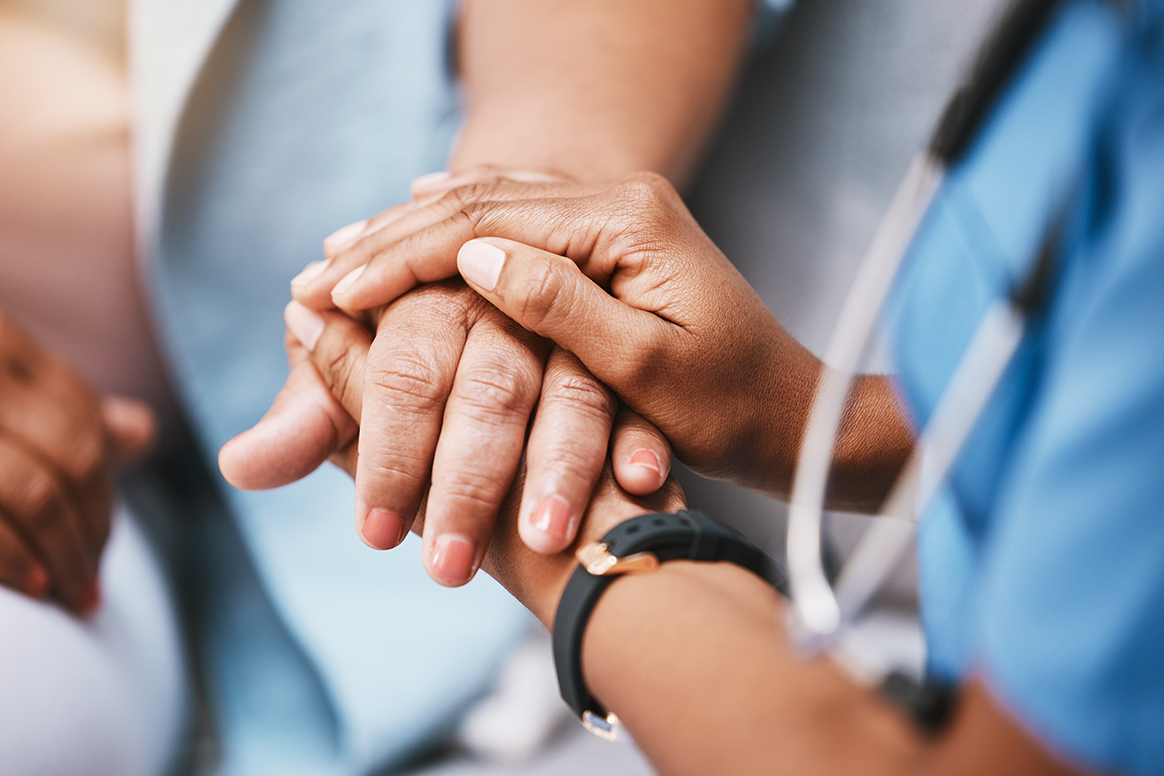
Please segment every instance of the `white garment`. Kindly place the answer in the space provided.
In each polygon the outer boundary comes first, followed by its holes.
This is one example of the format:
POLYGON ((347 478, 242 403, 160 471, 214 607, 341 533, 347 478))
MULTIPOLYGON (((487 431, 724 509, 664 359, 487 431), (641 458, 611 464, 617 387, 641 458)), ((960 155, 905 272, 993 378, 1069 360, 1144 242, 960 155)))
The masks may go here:
POLYGON ((146 0, 129 0, 130 72, 135 98, 134 131, 136 221, 140 247, 152 247, 158 225, 167 171, 177 129, 189 94, 203 65, 238 0, 204 0, 165 2, 146 0))
POLYGON ((79 619, 52 603, 38 602, 0 586, 0 747, 0 771, 15 776, 152 776, 167 772, 182 736, 189 704, 182 645, 166 582, 152 550, 135 521, 119 507, 100 572, 104 603, 91 618, 79 619))

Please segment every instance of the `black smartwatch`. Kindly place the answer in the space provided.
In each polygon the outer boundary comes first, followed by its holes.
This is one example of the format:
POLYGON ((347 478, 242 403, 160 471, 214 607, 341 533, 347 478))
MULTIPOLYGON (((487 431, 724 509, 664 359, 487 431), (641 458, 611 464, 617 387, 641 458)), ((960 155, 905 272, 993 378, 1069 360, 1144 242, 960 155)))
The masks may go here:
POLYGON ((615 577, 624 574, 652 573, 664 562, 680 559, 711 562, 722 561, 734 563, 762 577, 783 594, 787 594, 787 578, 783 569, 733 528, 716 522, 697 511, 682 511, 676 514, 646 514, 631 519, 615 527, 598 542, 582 546, 576 554, 580 564, 568 582, 557 610, 553 635, 553 649, 561 696, 588 730, 610 741, 624 737, 617 717, 603 709, 587 690, 581 671, 581 645, 587 622, 599 598, 615 577))

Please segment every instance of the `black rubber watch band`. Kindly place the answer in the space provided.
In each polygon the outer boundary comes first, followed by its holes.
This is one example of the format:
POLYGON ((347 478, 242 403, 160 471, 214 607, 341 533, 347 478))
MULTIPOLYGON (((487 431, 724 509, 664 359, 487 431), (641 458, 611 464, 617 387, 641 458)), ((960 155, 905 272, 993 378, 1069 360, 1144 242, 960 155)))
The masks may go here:
POLYGON ((733 528, 716 522, 697 511, 682 511, 676 514, 646 514, 625 521, 606 534, 599 543, 588 545, 577 552, 581 563, 570 578, 557 609, 553 638, 553 650, 561 694, 567 704, 591 731, 608 738, 614 738, 616 723, 589 693, 582 675, 580 656, 583 636, 592 611, 608 585, 619 575, 654 571, 660 563, 678 559, 731 562, 751 571, 767 581, 782 593, 786 593, 786 576, 782 568, 733 528))

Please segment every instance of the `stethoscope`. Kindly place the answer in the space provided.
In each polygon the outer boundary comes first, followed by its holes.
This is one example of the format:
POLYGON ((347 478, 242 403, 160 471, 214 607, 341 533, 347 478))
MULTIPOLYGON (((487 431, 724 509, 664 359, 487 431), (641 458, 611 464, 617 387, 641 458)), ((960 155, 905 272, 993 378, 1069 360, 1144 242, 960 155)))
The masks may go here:
MULTIPOLYGON (((1049 223, 1041 249, 1026 277, 988 307, 880 511, 837 576, 835 588, 829 582, 823 563, 821 533, 831 456, 851 386, 871 340, 879 314, 903 260, 949 170, 963 159, 988 115, 1061 3, 1056 0, 1021 0, 1012 7, 983 50, 967 84, 956 93, 944 113, 930 145, 912 163, 897 190, 861 264, 830 341, 803 439, 791 495, 786 552, 789 581, 791 630, 805 653, 839 652, 845 637, 913 542, 917 522, 940 489, 968 435, 1018 349, 1031 316, 1041 307, 1050 283, 1061 223, 1049 223)), ((885 679, 876 667, 864 666, 867 682, 885 679)))

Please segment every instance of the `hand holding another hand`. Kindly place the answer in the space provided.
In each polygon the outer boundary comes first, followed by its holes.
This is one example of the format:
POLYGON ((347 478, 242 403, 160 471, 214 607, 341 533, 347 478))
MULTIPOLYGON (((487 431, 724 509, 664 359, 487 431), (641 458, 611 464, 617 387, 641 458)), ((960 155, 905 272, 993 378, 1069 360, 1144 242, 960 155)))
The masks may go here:
MULTIPOLYGON (((479 522, 460 528, 472 531, 480 543, 480 567, 494 577, 551 629, 560 596, 576 564, 570 552, 542 552, 531 549, 527 540, 524 507, 535 467, 553 466, 554 462, 543 455, 542 465, 520 458, 517 470, 488 523, 479 522)), ((325 392, 330 385, 338 404, 327 411, 340 410, 352 427, 340 440, 331 460, 355 478, 360 457, 355 450, 355 438, 360 432, 355 420, 368 417, 368 386, 362 378, 368 371, 372 335, 360 324, 335 311, 318 314, 324 325, 309 339, 311 350, 289 335, 288 348, 293 365, 313 364, 313 374, 325 392)), ((652 487, 649 493, 637 496, 624 490, 616 480, 611 458, 626 458, 639 433, 651 431, 640 428, 641 420, 622 410, 614 427, 610 457, 606 457, 607 437, 590 439, 599 458, 599 471, 594 479, 576 484, 590 488, 581 498, 583 505, 574 526, 575 536, 561 549, 569 549, 597 539, 623 520, 645 512, 671 512, 684 508, 682 492, 674 478, 668 476, 660 487, 652 487)), ((431 495, 426 502, 423 498, 409 527, 426 537, 425 564, 433 572, 433 560, 427 538, 434 535, 431 495)), ((543 392, 542 401, 554 400, 556 358, 570 358, 563 350, 551 355, 546 374, 547 392, 543 392)), ((530 438, 527 456, 534 455, 536 427, 530 438)), ((267 433, 262 423, 251 434, 267 433)), ((299 393, 298 402, 307 406, 299 393)))
MULTIPOLYGON (((268 415, 255 427, 224 446, 219 464, 228 480, 239 487, 256 489, 280 486, 306 475, 330 457, 356 478, 356 525, 365 543, 382 550, 402 541, 423 503, 427 516, 424 563, 435 580, 451 585, 466 583, 480 564, 496 514, 509 491, 526 446, 528 467, 521 507, 520 534, 537 552, 554 553, 571 544, 614 437, 614 469, 621 483, 634 493, 649 494, 662 485, 670 469, 670 448, 655 428, 628 410, 570 354, 515 324, 458 279, 416 289, 364 319, 375 321, 375 339, 363 324, 334 311, 328 295, 310 300, 316 311, 294 302, 287 310, 290 376, 268 415), (362 416, 354 420, 334 396, 359 395, 362 416), (346 365, 340 383, 324 383, 312 360, 327 374, 336 375, 333 359, 346 365)), ((367 232, 383 232, 405 215, 424 207, 425 193, 420 188, 417 199, 355 226, 367 232)), ((327 251, 334 254, 338 237, 331 238, 327 251)), ((304 283, 293 284, 297 297, 304 283)))
MULTIPOLYGON (((403 529, 425 530, 424 564, 432 577, 443 584, 463 584, 480 566, 503 503, 520 510, 519 535, 538 552, 553 553, 572 544, 611 446, 622 480, 640 495, 655 492, 667 477, 657 465, 642 473, 634 458, 646 449, 654 461, 670 464, 667 446, 652 426, 625 409, 565 351, 554 349, 513 324, 463 284, 443 283, 422 289, 389 308, 381 319, 375 341, 364 325, 336 311, 317 313, 292 303, 286 312, 290 330, 286 343, 293 371, 265 420, 227 445, 219 458, 224 472, 233 482, 272 487, 296 479, 328 458, 360 481, 370 459, 401 460, 397 468, 374 468, 356 499, 416 500, 397 509, 410 515, 403 529), (469 332, 447 342, 430 331, 419 337, 401 336, 430 322, 430 304, 447 305, 454 300, 468 306, 469 332), (523 378, 529 401, 513 413, 492 387, 514 372, 515 353, 529 371, 523 378), (543 521, 546 500, 562 503, 550 545, 543 521), (400 363, 410 369, 447 370, 446 375, 416 380, 400 372, 400 363), (470 503, 461 483, 468 481, 479 489, 470 503), (538 409, 527 437, 528 416, 536 400, 538 409), (378 397, 379 420, 373 421, 373 397, 378 397), (474 352, 465 336, 482 338, 474 352), (520 466, 522 487, 512 486, 520 466), (534 347, 542 349, 538 359, 527 355, 534 347), (415 450, 430 457, 408 458, 415 450)), ((400 522, 384 533, 376 515, 359 522, 363 507, 357 506, 357 526, 365 542, 382 550, 404 539, 400 522)))
POLYGON ((360 311, 390 303, 413 288, 460 274, 476 291, 522 327, 556 342, 671 440, 679 457, 699 472, 786 495, 801 431, 819 370, 819 362, 785 332, 752 289, 694 221, 671 186, 660 176, 642 173, 611 184, 515 183, 493 170, 444 181, 444 192, 432 190, 393 220, 338 247, 326 268, 295 288, 296 299, 317 306, 327 297, 343 310, 360 311))

